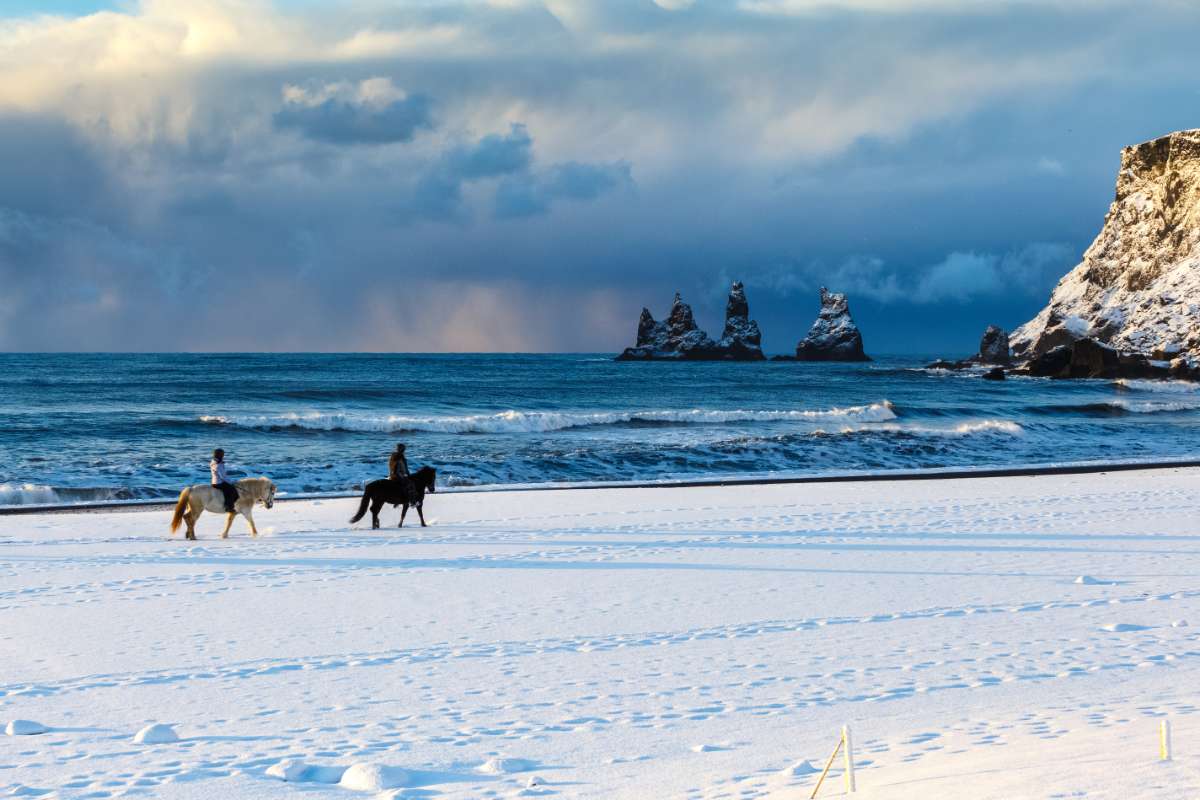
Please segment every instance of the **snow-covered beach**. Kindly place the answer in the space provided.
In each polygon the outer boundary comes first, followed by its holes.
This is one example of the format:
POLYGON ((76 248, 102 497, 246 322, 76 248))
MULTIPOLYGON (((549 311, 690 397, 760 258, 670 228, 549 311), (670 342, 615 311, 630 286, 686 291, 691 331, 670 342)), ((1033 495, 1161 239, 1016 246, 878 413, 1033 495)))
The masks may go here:
MULTIPOLYGON (((845 723, 853 728, 860 797, 1183 797, 1200 792, 1200 717, 1196 716, 1200 618, 1200 469, 1165 469, 1103 474, 862 483, 448 494, 428 499, 428 529, 348 526, 353 500, 296 501, 256 513, 263 538, 251 539, 241 519, 223 542, 218 518, 204 516, 196 543, 168 539, 166 514, 125 512, 0 516, 0 727, 18 719, 42 724, 45 734, 0 736, 0 795, 78 797, 252 798, 385 796, 459 798, 526 796, 609 798, 807 798, 815 779, 799 762, 821 768, 845 723), (1157 760, 1160 720, 1173 723, 1175 760, 1157 760)), ((844 794, 839 763, 820 796, 844 794)))

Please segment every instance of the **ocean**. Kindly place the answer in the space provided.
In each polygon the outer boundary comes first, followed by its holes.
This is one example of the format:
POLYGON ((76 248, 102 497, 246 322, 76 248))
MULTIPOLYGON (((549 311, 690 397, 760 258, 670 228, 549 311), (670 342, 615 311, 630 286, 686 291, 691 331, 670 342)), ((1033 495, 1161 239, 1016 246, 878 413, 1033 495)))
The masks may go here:
POLYGON ((922 370, 926 358, 881 358, 866 364, 751 363, 615 363, 610 355, 150 354, 0 354, 0 505, 174 498, 182 486, 207 480, 211 449, 223 446, 234 477, 267 474, 290 496, 349 492, 386 473, 387 456, 397 441, 407 442, 410 466, 435 465, 441 487, 785 476, 945 467, 993 467, 1187 458, 1196 455, 1200 432, 1200 385, 1174 382, 1121 381, 981 380, 977 374, 922 370))

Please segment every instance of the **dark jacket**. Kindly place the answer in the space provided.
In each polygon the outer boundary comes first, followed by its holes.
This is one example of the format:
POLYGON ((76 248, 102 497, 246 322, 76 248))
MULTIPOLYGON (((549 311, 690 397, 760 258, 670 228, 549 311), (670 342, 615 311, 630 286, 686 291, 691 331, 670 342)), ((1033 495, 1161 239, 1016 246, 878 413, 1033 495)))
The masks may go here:
POLYGON ((389 460, 389 479, 396 479, 400 477, 409 477, 409 469, 405 455, 399 452, 393 452, 389 460))

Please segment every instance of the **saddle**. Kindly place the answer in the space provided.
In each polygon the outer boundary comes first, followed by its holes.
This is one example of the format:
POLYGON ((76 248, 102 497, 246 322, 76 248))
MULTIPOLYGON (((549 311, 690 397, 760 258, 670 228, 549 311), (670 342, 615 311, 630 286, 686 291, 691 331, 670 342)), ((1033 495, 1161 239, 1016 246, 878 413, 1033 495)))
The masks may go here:
POLYGON ((396 476, 398 477, 388 479, 397 483, 402 487, 406 501, 410 505, 414 505, 417 500, 417 488, 415 483, 410 477, 404 476, 396 476))

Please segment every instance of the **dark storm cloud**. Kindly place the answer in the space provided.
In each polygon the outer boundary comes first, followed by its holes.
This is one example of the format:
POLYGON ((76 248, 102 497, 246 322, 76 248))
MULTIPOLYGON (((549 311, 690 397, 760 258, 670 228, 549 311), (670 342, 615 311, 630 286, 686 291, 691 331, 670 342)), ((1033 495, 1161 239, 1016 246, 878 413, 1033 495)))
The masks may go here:
POLYGON ((379 144, 411 141, 419 130, 433 128, 431 98, 418 94, 395 100, 379 106, 331 98, 315 104, 290 103, 274 115, 274 123, 278 128, 295 130, 312 139, 333 144, 379 144))
POLYGON ((626 163, 596 164, 569 162, 552 166, 544 175, 524 174, 506 179, 500 183, 495 196, 494 215, 499 219, 526 217, 546 213, 555 199, 559 198, 583 201, 593 200, 612 190, 633 185, 630 165, 626 163))

